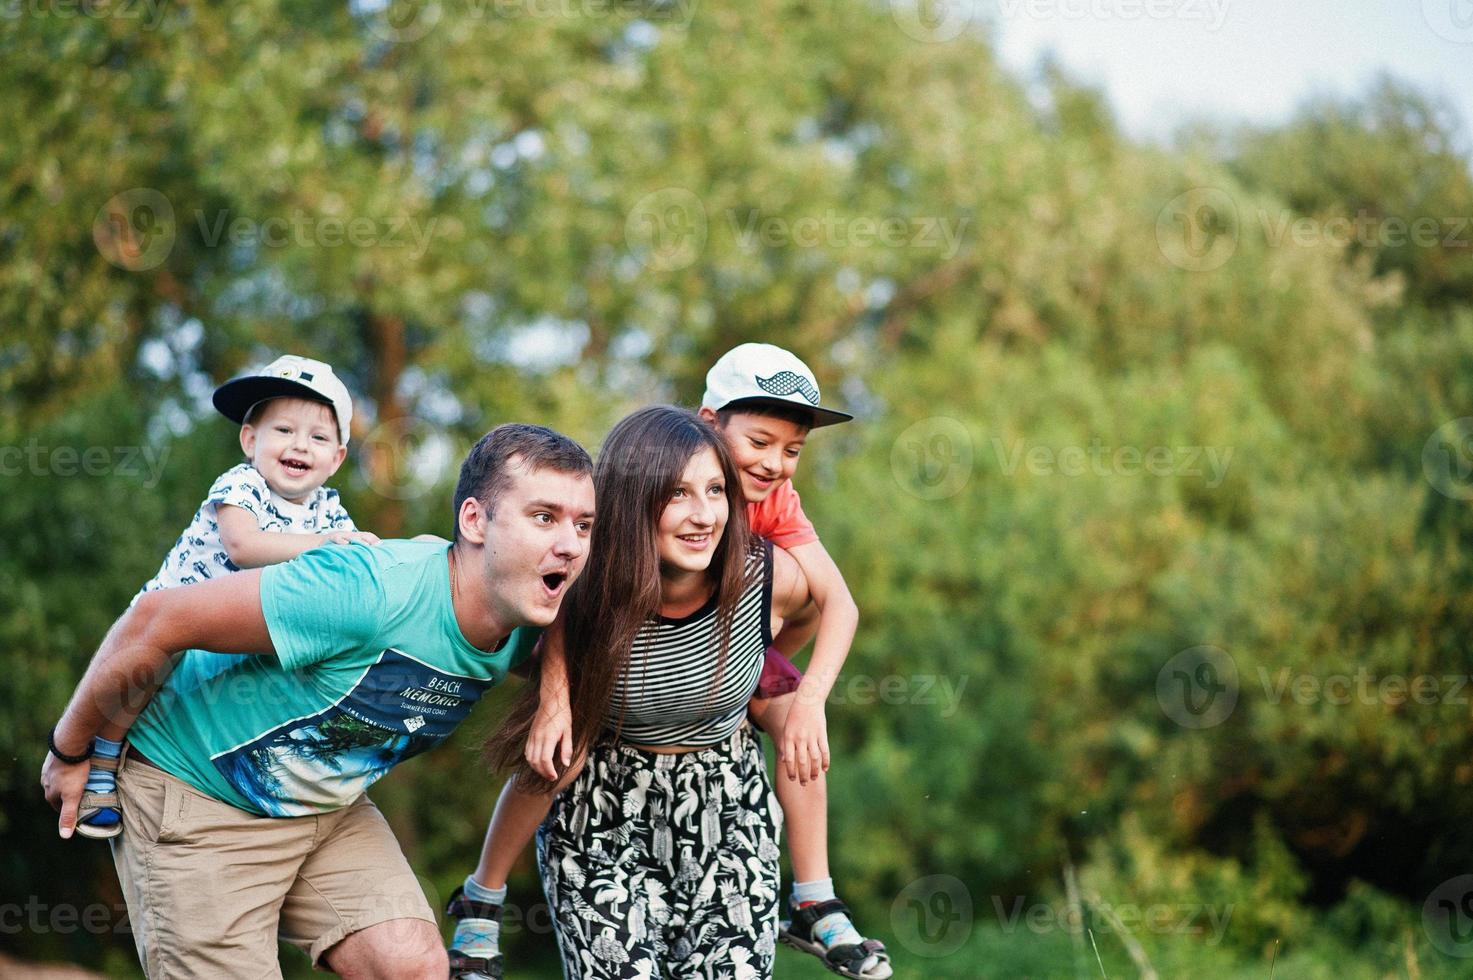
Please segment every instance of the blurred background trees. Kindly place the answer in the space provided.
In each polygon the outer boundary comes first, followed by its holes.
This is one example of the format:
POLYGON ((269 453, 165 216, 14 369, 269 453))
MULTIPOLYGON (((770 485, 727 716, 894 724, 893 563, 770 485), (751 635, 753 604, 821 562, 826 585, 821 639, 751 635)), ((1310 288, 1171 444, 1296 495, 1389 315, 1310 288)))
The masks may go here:
MULTIPOLYGON (((1473 180, 1462 126, 1435 97, 1394 81, 1312 104, 1277 128, 1190 128, 1170 150, 1121 135, 1102 96, 1049 64, 1029 79, 1003 73, 984 34, 923 44, 872 4, 603 7, 573 18, 546 4, 394 7, 252 0, 67 15, 33 9, 0 24, 0 448, 0 664, 5 672, 0 808, 6 902, 84 905, 118 900, 104 849, 59 841, 35 782, 48 730, 106 627, 151 574, 213 477, 235 460, 233 430, 207 407, 212 386, 284 350, 332 360, 355 392, 355 440, 336 484, 361 526, 386 534, 447 531, 455 466, 470 441, 501 420, 538 420, 596 445, 614 418, 652 399, 696 404, 708 363, 736 342, 765 339, 795 349, 861 421, 815 434, 796 482, 863 609, 849 672, 829 709, 836 877, 865 924, 893 941, 905 976, 1047 975, 1079 960, 1068 931, 1007 930, 1012 902, 1064 903, 1066 869, 1076 868, 1105 964, 1133 968, 1101 905, 1230 912, 1222 934, 1129 929, 1165 975, 1264 975, 1278 943, 1284 976, 1387 975, 1455 975, 1460 961, 1422 905, 1473 861, 1468 689, 1473 586, 1473 180), (977 934, 943 957, 901 927, 909 888, 935 874, 964 882, 977 934)), ((498 783, 465 775, 501 703, 493 699, 449 748, 408 764, 374 789, 433 898, 444 897, 472 863, 498 783)), ((30 927, 8 935, 21 953, 132 970, 128 936, 30 927)), ((512 928, 516 949, 550 975, 546 934, 512 928)), ((529 864, 513 889, 530 906, 538 892, 529 864)))

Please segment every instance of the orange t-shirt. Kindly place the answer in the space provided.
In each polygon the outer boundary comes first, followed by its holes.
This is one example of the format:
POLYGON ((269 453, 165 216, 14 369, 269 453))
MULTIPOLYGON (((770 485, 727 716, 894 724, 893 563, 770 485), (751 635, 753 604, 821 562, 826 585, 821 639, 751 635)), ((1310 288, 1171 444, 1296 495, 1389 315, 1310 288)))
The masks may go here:
POLYGON ((820 540, 814 528, 803 512, 799 495, 790 480, 780 484, 762 501, 747 504, 747 513, 752 533, 767 538, 777 547, 791 548, 820 540))

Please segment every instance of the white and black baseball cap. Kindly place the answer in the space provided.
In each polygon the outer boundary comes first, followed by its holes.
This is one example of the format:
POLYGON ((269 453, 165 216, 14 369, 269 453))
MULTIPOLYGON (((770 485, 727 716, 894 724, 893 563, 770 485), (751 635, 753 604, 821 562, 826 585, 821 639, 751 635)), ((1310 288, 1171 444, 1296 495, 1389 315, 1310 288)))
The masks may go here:
POLYGON ((241 425, 254 406, 269 399, 281 397, 296 397, 325 403, 334 410, 342 444, 347 445, 352 414, 352 402, 347 389, 327 363, 295 355, 283 355, 264 367, 222 384, 213 392, 213 404, 224 416, 241 425))
POLYGON ((811 413, 814 428, 852 420, 852 414, 819 405, 820 393, 816 378, 804 362, 791 352, 771 344, 746 343, 733 348, 716 361, 707 374, 703 406, 715 411, 767 404, 811 413))

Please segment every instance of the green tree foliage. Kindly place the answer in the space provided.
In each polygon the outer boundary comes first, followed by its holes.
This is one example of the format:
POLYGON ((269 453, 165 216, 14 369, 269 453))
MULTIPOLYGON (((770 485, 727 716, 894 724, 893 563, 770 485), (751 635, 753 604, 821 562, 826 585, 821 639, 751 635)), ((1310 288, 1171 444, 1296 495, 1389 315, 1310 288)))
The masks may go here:
MULTIPOLYGON (((867 924, 886 935, 906 886, 935 873, 960 877, 983 921, 1017 896, 1058 902, 1069 865, 1092 901, 1232 909, 1218 940, 1147 930, 1136 937, 1158 964, 1191 964, 1209 943, 1257 976, 1281 939, 1304 977, 1349 951, 1387 970, 1412 955, 1437 975, 1417 907, 1471 858, 1467 709, 1443 678, 1469 675, 1469 429, 1458 422, 1473 397, 1473 259, 1446 235, 1473 212, 1473 181, 1453 124, 1435 102, 1390 80, 1346 101, 1317 101, 1286 125, 1153 149, 1121 136, 1102 97, 1048 64, 1031 80, 1006 76, 982 36, 927 43, 898 6, 778 3, 561 13, 549 6, 432 4, 408 20, 348 4, 247 2, 159 6, 150 25, 36 9, 0 22, 0 321, 0 653, 9 726, 0 737, 4 879, 52 903, 117 899, 104 850, 57 843, 35 784, 46 732, 108 625, 158 563, 213 477, 237 459, 232 428, 208 412, 208 390, 242 366, 287 349, 333 360, 351 383, 358 412, 349 463, 335 481, 361 525, 382 532, 446 531, 453 466, 471 440, 500 420, 534 418, 595 444, 612 419, 650 399, 696 402, 709 361, 736 341, 766 339, 796 349, 862 421, 814 433, 797 484, 863 610, 851 663, 830 707, 835 875, 867 924), (1203 728, 1179 690, 1174 658, 1201 648, 1235 674, 1233 711, 1203 728), (1408 239, 1339 240, 1334 218, 1408 222, 1408 239), (1441 694, 1424 705, 1394 685, 1436 677, 1441 694), (1424 216, 1441 223, 1437 242, 1417 245, 1409 227, 1424 216)), ((497 786, 474 756, 509 692, 497 692, 449 747, 413 760, 374 789, 432 896, 446 896, 473 860, 497 786)), ((121 963, 90 935, 27 932, 25 952, 121 963)), ((976 976, 971 959, 1004 962, 987 937, 939 965, 937 976, 976 976)), ((1124 972, 1126 949, 1094 910, 1107 961, 1124 972)), ((1017 953, 1017 972, 1047 971, 1053 946, 1017 953)), ((529 957, 548 943, 523 927, 511 939, 529 957)), ((538 891, 527 865, 513 887, 529 906, 538 891)))

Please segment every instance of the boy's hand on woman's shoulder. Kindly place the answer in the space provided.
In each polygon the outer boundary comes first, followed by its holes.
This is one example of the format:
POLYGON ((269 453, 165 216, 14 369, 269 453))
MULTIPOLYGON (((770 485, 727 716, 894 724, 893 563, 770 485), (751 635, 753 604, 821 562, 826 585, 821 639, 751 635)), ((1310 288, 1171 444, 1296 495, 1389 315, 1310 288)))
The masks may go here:
POLYGON ((823 705, 821 701, 811 702, 803 699, 800 693, 788 712, 779 744, 780 764, 785 767, 789 780, 796 779, 804 785, 829 769, 830 757, 823 705))

